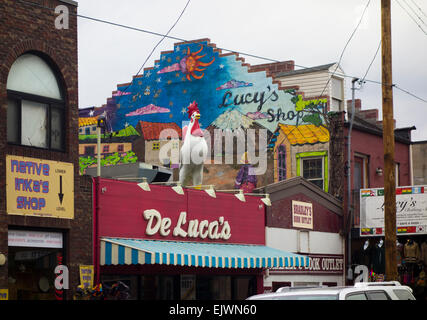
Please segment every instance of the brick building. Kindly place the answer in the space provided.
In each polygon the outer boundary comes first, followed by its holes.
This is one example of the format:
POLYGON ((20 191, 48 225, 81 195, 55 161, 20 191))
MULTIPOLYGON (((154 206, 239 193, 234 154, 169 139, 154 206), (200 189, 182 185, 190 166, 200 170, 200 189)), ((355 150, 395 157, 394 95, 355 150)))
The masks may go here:
POLYGON ((5 265, 0 265, 0 291, 11 299, 70 299, 79 282, 79 265, 92 265, 92 190, 90 177, 79 175, 78 132, 77 23, 77 3, 69 0, 65 1, 54 0, 25 2, 10 0, 0 1, 0 18, 3 22, 0 26, 0 152, 2 156, 0 160, 0 253, 6 257, 5 265), (56 291, 54 287, 55 274, 53 268, 62 263, 69 268, 69 290, 56 291), (55 24, 59 15, 54 12, 59 5, 64 19, 59 21, 64 28, 57 28, 55 24))

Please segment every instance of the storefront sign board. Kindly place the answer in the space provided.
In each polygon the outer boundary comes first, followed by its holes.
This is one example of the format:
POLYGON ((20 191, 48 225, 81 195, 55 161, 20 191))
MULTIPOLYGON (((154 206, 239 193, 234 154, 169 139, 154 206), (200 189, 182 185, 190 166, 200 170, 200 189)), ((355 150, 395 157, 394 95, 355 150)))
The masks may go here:
POLYGON ((99 220, 99 236, 163 240, 208 242, 265 245, 265 207, 259 197, 251 196, 245 196, 246 202, 239 201, 233 194, 217 192, 216 198, 210 197, 205 191, 185 188, 183 195, 176 194, 170 186, 150 185, 150 191, 144 191, 134 182, 121 181, 101 178, 97 190, 97 199, 99 220))
MULTIPOLYGON (((427 234, 427 186, 409 186, 405 187, 400 187, 396 188, 396 220, 397 234, 403 234, 407 235, 414 234, 427 234)), ((360 196, 360 236, 384 236, 384 188, 372 188, 370 189, 361 189, 360 196)))
POLYGON ((29 231, 19 230, 9 230, 8 235, 8 246, 21 247, 26 247, 49 248, 63 248, 63 237, 62 233, 52 232, 29 231))
POLYGON ((7 213, 13 215, 22 215, 74 219, 74 167, 72 163, 61 162, 23 157, 11 155, 6 155, 6 175, 7 213))
POLYGON ((8 289, 0 289, 0 301, 3 300, 8 300, 8 289))
POLYGON ((93 288, 94 278, 94 266, 92 265, 81 265, 79 266, 80 274, 80 285, 81 285, 85 288, 93 288))
POLYGON ((344 259, 343 255, 327 255, 309 254, 309 267, 288 267, 277 269, 275 268, 271 269, 270 273, 273 274, 277 273, 281 274, 286 273, 299 273, 322 274, 342 274, 344 270, 344 259))
POLYGON ((313 205, 310 203, 292 200, 292 223, 294 228, 298 228, 313 229, 313 205))

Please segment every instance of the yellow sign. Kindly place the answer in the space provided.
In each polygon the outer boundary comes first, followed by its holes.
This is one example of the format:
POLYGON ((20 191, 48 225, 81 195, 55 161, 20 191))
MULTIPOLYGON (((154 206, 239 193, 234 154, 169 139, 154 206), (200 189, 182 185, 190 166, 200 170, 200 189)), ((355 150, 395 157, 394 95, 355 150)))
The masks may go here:
POLYGON ((8 300, 8 289, 0 289, 0 301, 3 300, 8 300))
POLYGON ((80 267, 79 265, 80 273, 80 283, 83 287, 84 288, 88 288, 92 289, 93 288, 94 276, 94 269, 93 265, 81 265, 80 267))
POLYGON ((47 217, 74 219, 74 165, 70 163, 8 155, 6 157, 7 209, 7 213, 13 215, 23 215, 47 217))

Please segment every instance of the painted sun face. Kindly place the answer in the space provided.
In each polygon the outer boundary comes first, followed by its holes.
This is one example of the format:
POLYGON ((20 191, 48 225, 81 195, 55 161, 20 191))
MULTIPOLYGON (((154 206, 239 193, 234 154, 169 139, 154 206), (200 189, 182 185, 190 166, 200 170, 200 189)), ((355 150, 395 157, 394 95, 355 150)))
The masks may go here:
POLYGON ((186 77, 190 82, 192 77, 196 79, 200 79, 203 78, 204 74, 199 75, 195 73, 196 71, 201 72, 205 70, 207 68, 203 68, 201 67, 206 67, 212 64, 215 60, 215 58, 213 58, 210 62, 206 63, 199 61, 202 58, 207 54, 199 56, 196 54, 198 54, 202 51, 203 47, 202 45, 201 48, 196 52, 191 53, 189 48, 187 48, 187 56, 183 58, 180 62, 181 71, 185 74, 186 74, 186 77))

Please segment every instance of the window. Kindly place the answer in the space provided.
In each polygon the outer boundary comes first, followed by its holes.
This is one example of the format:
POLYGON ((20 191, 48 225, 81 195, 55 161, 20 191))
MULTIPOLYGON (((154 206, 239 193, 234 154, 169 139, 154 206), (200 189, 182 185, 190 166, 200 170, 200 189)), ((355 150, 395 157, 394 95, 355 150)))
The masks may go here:
POLYGON ((286 179, 286 151, 285 146, 281 145, 280 145, 277 150, 277 164, 278 176, 278 180, 281 181, 286 179))
POLYGON ((399 163, 395 163, 395 182, 396 186, 400 186, 400 165, 399 163))
POLYGON ((84 154, 87 156, 94 156, 95 154, 95 146, 85 146, 84 150, 84 154))
POLYGON ((342 111, 343 109, 343 103, 344 99, 343 90, 343 80, 338 78, 332 77, 331 96, 331 103, 330 110, 333 111, 342 111))
POLYGON ((354 190, 359 191, 361 189, 369 187, 368 174, 368 157, 360 155, 355 155, 354 160, 354 167, 353 176, 354 174, 353 182, 354 190))
POLYGON ((109 151, 109 145, 104 145, 103 148, 103 153, 108 153, 109 151))
POLYGON ((403 289, 393 289, 393 291, 397 297, 401 300, 415 300, 414 296, 407 290, 403 289))
POLYGON ((356 293, 348 294, 345 298, 345 300, 368 300, 364 292, 360 292, 356 293))
POLYGON ((34 54, 23 54, 13 64, 8 75, 7 84, 8 110, 7 108, 7 139, 8 143, 16 144, 41 148, 57 150, 64 150, 64 144, 65 104, 59 84, 55 74, 46 61, 34 54))
POLYGON ((119 152, 123 152, 124 150, 124 146, 125 145, 122 144, 118 145, 117 151, 119 152))
POLYGON ((323 189, 323 159, 321 158, 312 158, 308 159, 303 159, 302 170, 302 176, 308 180, 315 184, 319 187, 323 189))
POLYGON ((158 142, 154 142, 152 146, 152 150, 159 150, 160 148, 160 143, 158 142))
POLYGON ((369 300, 390 300, 390 299, 386 293, 387 292, 381 291, 367 291, 366 294, 367 295, 369 300))
POLYGON ((319 152, 313 152, 299 153, 296 155, 297 161, 297 174, 303 177, 314 184, 321 188, 327 192, 328 190, 328 159, 326 151, 321 151, 319 152))
POLYGON ((86 135, 90 135, 91 133, 90 127, 86 127, 85 129, 85 133, 86 135))

